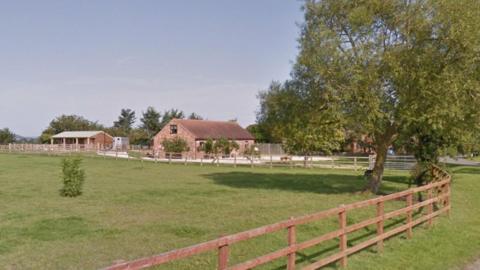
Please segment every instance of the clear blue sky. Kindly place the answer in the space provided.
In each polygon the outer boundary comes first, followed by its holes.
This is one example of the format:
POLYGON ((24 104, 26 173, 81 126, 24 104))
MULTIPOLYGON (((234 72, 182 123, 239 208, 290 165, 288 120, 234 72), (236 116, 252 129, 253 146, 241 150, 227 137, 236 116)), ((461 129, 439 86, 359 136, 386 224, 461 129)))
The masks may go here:
POLYGON ((302 22, 301 2, 297 0, 252 0, 232 1, 226 0, 132 1, 19 1, 2 1, 0 7, 0 128, 8 127, 18 134, 26 136, 37 136, 54 117, 63 114, 77 114, 109 126, 117 118, 121 108, 130 108, 136 110, 138 118, 148 105, 162 111, 174 107, 189 113, 193 111, 211 120, 225 120, 237 118, 242 125, 254 123, 258 102, 256 96, 259 90, 266 89, 271 81, 287 79, 297 52, 298 24, 302 22))

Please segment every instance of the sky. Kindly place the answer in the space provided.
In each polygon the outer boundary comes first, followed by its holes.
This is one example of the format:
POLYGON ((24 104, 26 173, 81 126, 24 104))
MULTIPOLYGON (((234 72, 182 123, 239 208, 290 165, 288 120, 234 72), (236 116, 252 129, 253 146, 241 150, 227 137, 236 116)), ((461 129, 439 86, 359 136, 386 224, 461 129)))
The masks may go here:
POLYGON ((259 105, 257 95, 259 91, 267 89, 272 79, 281 81, 288 78, 298 50, 299 24, 303 19, 301 8, 302 2, 297 0, 201 0, 164 1, 158 0, 46 1, 14 1, 0 0, 0 128, 8 127, 17 134, 25 136, 38 136, 51 120, 62 114, 76 114, 108 126, 116 120, 122 108, 130 108, 136 111, 137 120, 149 105, 161 111, 176 107, 188 113, 195 112, 210 120, 225 120, 236 119, 244 126, 254 123, 259 105))

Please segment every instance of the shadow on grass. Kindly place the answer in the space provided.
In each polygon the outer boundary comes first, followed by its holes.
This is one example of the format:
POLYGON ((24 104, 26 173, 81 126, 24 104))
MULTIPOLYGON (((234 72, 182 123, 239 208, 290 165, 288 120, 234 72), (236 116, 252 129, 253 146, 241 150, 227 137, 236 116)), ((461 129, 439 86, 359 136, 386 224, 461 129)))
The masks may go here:
POLYGON ((383 181, 388 182, 402 184, 408 185, 409 183, 409 177, 407 176, 384 176, 383 179, 383 181))
POLYGON ((458 168, 453 169, 454 174, 455 173, 464 174, 480 174, 480 167, 460 167, 458 168))
MULTIPOLYGON (((323 194, 335 194, 361 192, 366 186, 365 179, 361 176, 331 174, 295 174, 273 173, 233 172, 228 173, 218 173, 203 175, 205 177, 213 180, 216 184, 223 185, 235 188, 256 189, 283 190, 297 192, 307 192, 323 194)), ((399 191, 390 187, 383 187, 381 193, 389 193, 399 191)), ((406 181, 403 177, 403 183, 406 181)))

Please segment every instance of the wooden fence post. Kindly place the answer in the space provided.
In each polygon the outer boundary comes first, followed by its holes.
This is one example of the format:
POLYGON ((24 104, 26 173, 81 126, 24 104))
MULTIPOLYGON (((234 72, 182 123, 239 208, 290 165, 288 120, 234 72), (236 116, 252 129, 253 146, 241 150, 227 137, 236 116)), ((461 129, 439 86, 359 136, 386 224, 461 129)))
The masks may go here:
POLYGON ((268 153, 270 158, 270 162, 269 166, 271 170, 273 166, 273 159, 271 151, 271 144, 268 144, 268 153))
POLYGON ((218 270, 223 270, 227 269, 228 265, 229 247, 227 243, 226 243, 223 245, 219 246, 218 251, 218 270))
POLYGON ((235 152, 234 157, 234 168, 238 167, 237 166, 237 155, 235 152))
MULTIPOLYGON (((408 225, 407 236, 409 239, 412 238, 413 234, 412 227, 412 216, 413 210, 409 210, 407 213, 407 223, 408 225)), ((409 207, 413 206, 413 192, 409 194, 408 194, 406 199, 407 205, 407 207, 409 207)))
MULTIPOLYGON (((296 229, 295 225, 290 225, 292 226, 288 227, 288 243, 289 247, 293 247, 296 243, 296 229)), ((292 252, 288 254, 288 257, 287 270, 295 270, 296 256, 296 252, 292 252)), ((290 220, 293 220, 293 217, 291 217, 290 220)))
POLYGON ((446 192, 448 195, 446 196, 445 203, 445 207, 448 207, 447 211, 446 209, 446 213, 448 217, 449 219, 450 217, 450 210, 451 205, 450 201, 451 193, 451 181, 449 181, 446 185, 446 192))
MULTIPOLYGON (((430 202, 427 207, 427 215, 431 215, 433 212, 433 202, 430 202)), ((432 188, 429 188, 427 191, 427 200, 428 200, 432 199, 433 192, 432 188)), ((427 225, 429 229, 432 225, 433 223, 433 220, 431 216, 428 220, 427 225)))
MULTIPOLYGON (((341 252, 345 252, 347 248, 347 236, 346 232, 347 222, 346 210, 343 205, 339 206, 343 208, 341 210, 339 213, 339 220, 340 230, 342 230, 342 234, 339 236, 340 240, 339 247, 341 252)), ((340 260, 340 266, 342 267, 346 267, 347 265, 347 256, 345 253, 340 260)))
MULTIPOLYGON (((381 218, 377 223, 377 236, 382 236, 384 232, 384 203, 385 202, 381 201, 377 203, 377 217, 381 217, 381 218)), ((383 239, 380 239, 377 243, 377 249, 379 253, 383 252, 383 239)))
POLYGON ((357 157, 354 157, 354 170, 357 171, 357 157))

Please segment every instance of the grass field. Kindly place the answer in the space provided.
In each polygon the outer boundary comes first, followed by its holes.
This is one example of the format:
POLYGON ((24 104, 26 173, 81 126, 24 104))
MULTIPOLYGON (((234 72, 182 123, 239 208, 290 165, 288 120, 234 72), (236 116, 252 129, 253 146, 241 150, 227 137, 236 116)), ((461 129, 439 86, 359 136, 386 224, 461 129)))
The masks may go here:
MULTIPOLYGON (((87 176, 83 196, 76 198, 60 198, 58 191, 61 186, 59 157, 0 154, 0 269, 97 269, 108 265, 117 260, 127 260, 151 255, 282 220, 287 218, 315 212, 342 204, 366 199, 370 196, 358 194, 364 184, 361 172, 330 170, 247 168, 172 165, 133 161, 92 158, 85 158, 83 163, 87 176)), ((408 241, 402 236, 387 240, 384 254, 378 255, 373 248, 350 257, 348 269, 462 269, 463 265, 480 255, 480 168, 455 168, 451 219, 439 218, 430 231, 421 226, 414 230, 414 238, 408 241)), ((233 246, 231 263, 239 262, 286 245, 284 232, 233 246)), ((217 254, 212 253, 164 266, 157 269, 214 269, 217 254)), ((302 226, 298 229, 300 242, 336 227, 337 221, 333 219, 302 226)), ((332 252, 339 242, 332 241, 298 254, 298 263, 305 264, 332 252)), ((408 188, 406 174, 387 172, 381 191, 389 193, 408 188)), ((350 246, 374 233, 374 227, 360 232, 349 241, 350 246)), ((260 269, 284 269, 286 260, 280 260, 260 269)), ((351 223, 369 213, 365 212, 348 218, 351 223)))

